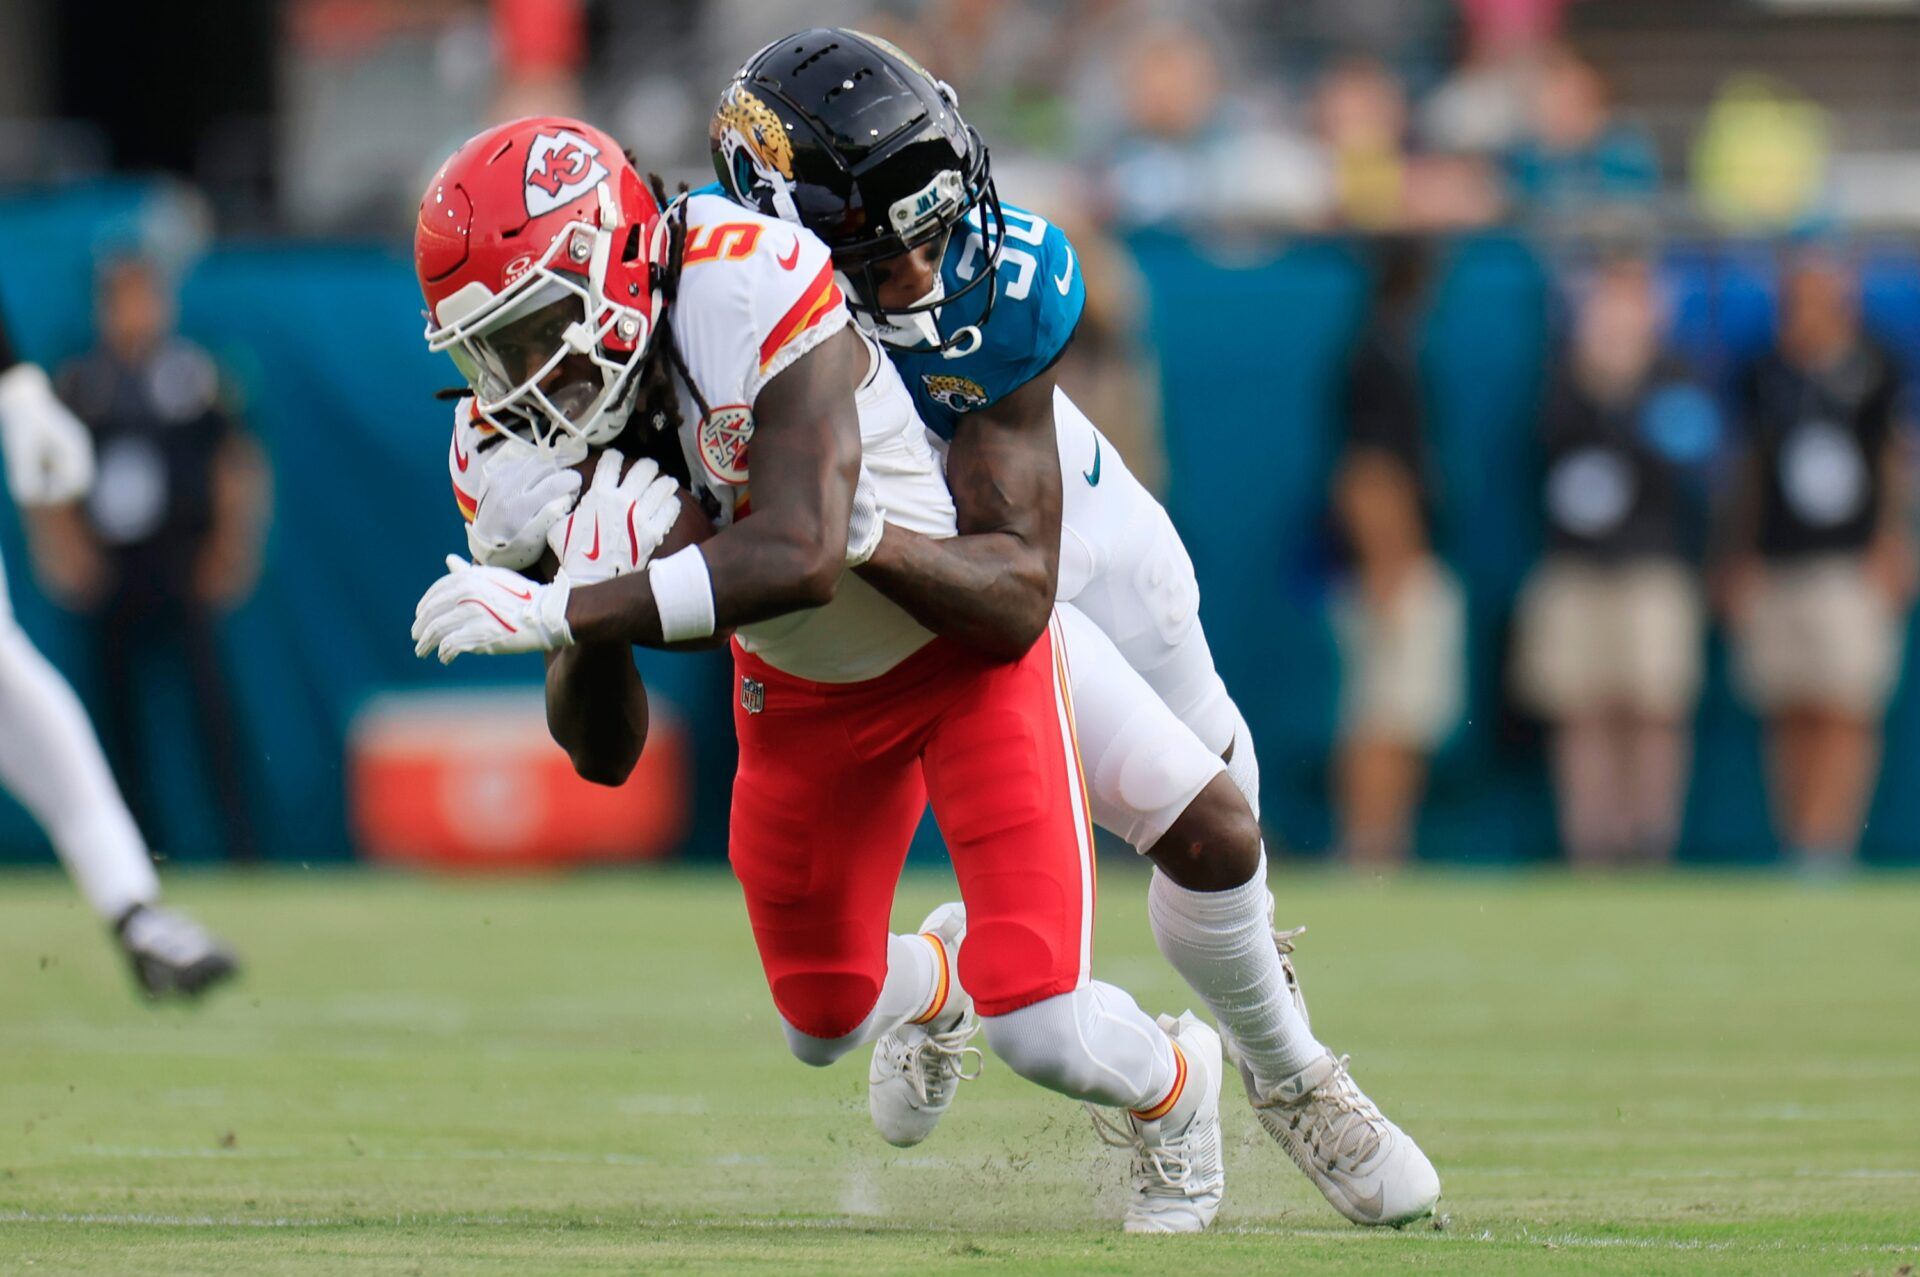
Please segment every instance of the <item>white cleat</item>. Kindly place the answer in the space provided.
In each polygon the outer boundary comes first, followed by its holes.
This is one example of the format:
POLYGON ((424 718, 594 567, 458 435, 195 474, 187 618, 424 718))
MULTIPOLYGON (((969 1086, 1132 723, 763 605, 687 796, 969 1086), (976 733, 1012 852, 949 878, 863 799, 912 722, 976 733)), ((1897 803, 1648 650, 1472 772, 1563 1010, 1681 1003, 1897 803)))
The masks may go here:
POLYGON ((1149 1121, 1130 1111, 1116 1124, 1093 1105, 1086 1106, 1102 1139, 1113 1146, 1132 1149, 1131 1198, 1123 1223, 1127 1233, 1193 1233, 1205 1230, 1216 1217, 1224 1192, 1224 1171, 1219 1120, 1219 1105, 1222 1074, 1220 1037, 1188 1011, 1177 1018, 1160 1015, 1157 1023, 1175 1040, 1187 1071, 1180 1096, 1166 1116, 1149 1121))
MULTIPOLYGON (((1230 1035, 1224 1035, 1227 1056, 1236 1064, 1257 1119, 1341 1214, 1357 1224, 1400 1226, 1433 1212, 1441 1192, 1437 1172, 1419 1147, 1360 1090, 1348 1071, 1348 1057, 1325 1056, 1263 1094, 1255 1076, 1230 1035)), ((1307 1015, 1304 997, 1291 961, 1295 941, 1304 928, 1274 932, 1288 989, 1304 1020, 1307 1015)))
POLYGON ((232 979, 239 971, 238 960, 229 949, 188 916, 152 903, 133 906, 115 922, 115 934, 128 958, 139 986, 149 998, 157 999, 174 996, 194 999, 222 981, 232 979))
POLYGON ((957 980, 957 955, 967 927, 964 906, 955 901, 938 907, 921 925, 920 934, 938 947, 944 973, 933 1017, 925 1024, 904 1024, 876 1042, 869 1069, 869 1105, 874 1124, 888 1144, 911 1148, 927 1138, 950 1108, 961 1081, 977 1079, 984 1056, 968 1042, 981 1028, 971 1002, 957 980))

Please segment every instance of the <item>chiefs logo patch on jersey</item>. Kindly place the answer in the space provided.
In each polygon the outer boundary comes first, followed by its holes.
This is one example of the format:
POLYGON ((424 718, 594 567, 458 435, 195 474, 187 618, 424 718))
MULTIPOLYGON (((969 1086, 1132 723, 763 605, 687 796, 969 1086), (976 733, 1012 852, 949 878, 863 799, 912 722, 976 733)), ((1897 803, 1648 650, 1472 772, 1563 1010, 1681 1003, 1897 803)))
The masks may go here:
POLYGON ((608 169, 600 162, 598 146, 570 130, 560 129, 551 134, 539 133, 528 149, 525 177, 525 203, 530 218, 540 216, 571 203, 608 177, 608 169))
POLYGON ((697 433, 698 450, 703 466, 713 479, 730 486, 744 485, 748 478, 748 448, 754 426, 751 410, 748 405, 726 405, 713 408, 700 424, 697 433))
POLYGON ((927 394, 936 402, 952 411, 962 413, 971 412, 987 406, 989 401, 986 391, 977 383, 967 378, 945 374, 924 374, 922 380, 927 394))

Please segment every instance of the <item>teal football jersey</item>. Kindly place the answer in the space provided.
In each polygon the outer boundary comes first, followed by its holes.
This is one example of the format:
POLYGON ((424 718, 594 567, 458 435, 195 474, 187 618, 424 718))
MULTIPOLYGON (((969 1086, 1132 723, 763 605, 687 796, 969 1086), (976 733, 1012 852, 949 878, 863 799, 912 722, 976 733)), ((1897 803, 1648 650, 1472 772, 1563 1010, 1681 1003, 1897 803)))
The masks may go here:
MULTIPOLYGON (((1086 304, 1084 282, 1073 248, 1064 233, 1045 219, 1015 206, 1003 204, 1006 232, 998 269, 992 313, 979 328, 979 342, 941 353, 887 346, 927 425, 943 438, 951 439, 962 415, 988 406, 1021 387, 1054 363, 1070 341, 1086 304)), ((946 293, 953 294, 977 277, 984 264, 981 210, 976 208, 950 239, 942 269, 946 293)), ((985 288, 940 309, 936 323, 944 342, 986 314, 985 288)))
MULTIPOLYGON (((1074 250, 1066 235, 1043 217, 1004 203, 1005 232, 990 318, 979 326, 979 340, 942 353, 885 346, 909 389, 924 422, 944 439, 951 439, 962 415, 988 406, 1021 387, 1054 363, 1069 343, 1085 307, 1084 282, 1074 250)), ((950 296, 977 277, 984 264, 983 211, 976 207, 950 238, 942 266, 945 291, 950 296)), ((944 342, 986 314, 985 287, 939 310, 936 324, 944 342)), ((694 193, 726 195, 717 181, 694 193)))

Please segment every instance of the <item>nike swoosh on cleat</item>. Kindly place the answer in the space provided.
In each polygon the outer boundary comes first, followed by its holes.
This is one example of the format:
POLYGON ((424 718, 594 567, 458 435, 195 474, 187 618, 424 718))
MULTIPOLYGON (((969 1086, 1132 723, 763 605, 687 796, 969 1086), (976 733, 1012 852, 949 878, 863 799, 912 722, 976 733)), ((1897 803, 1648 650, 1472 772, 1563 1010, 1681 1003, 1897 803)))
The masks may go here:
POLYGON ((1071 279, 1074 267, 1074 256, 1072 246, 1068 243, 1067 248, 1068 259, 1066 267, 1060 276, 1053 277, 1053 282, 1062 296, 1066 295, 1069 291, 1071 279))
POLYGON ((779 256, 775 259, 784 270, 792 271, 798 263, 800 243, 796 235, 791 250, 787 254, 779 256))
POLYGON ((1100 478, 1102 459, 1100 440, 1096 436, 1096 453, 1094 462, 1091 470, 1083 472, 1083 476, 1090 486, 1097 486, 1100 478))
POLYGON ((1341 1173, 1328 1170, 1326 1176, 1339 1186, 1357 1212, 1375 1221, 1381 1220, 1384 1212, 1384 1190, 1377 1185, 1370 1194, 1361 1194, 1353 1181, 1341 1173))

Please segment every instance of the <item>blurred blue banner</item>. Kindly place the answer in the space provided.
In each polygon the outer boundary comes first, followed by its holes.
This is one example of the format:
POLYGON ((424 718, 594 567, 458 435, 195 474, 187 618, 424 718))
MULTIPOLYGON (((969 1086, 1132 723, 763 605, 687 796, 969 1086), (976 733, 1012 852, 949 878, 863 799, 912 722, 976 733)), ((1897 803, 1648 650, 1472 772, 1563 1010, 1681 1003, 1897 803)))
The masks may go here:
MULTIPOLYGON (((253 760, 256 812, 270 856, 291 861, 349 856, 341 770, 346 725, 366 698, 396 688, 537 681, 538 660, 466 660, 449 669, 413 658, 407 634, 415 599, 463 539, 444 470, 450 407, 433 399, 452 369, 425 350, 410 263, 398 248, 282 242, 218 247, 193 268, 182 293, 183 330, 211 350, 245 395, 244 415, 273 457, 278 503, 263 587, 229 624, 225 640, 253 760)), ((1151 291, 1151 336, 1161 362, 1171 486, 1167 501, 1198 566, 1212 647, 1260 742, 1269 825, 1289 845, 1328 845, 1327 763, 1338 683, 1321 549, 1344 353, 1360 322, 1367 288, 1358 255, 1335 241, 1245 245, 1228 252, 1162 233, 1132 242, 1151 291)), ((1442 484, 1441 547, 1467 586, 1473 659, 1468 718, 1438 759, 1420 836, 1423 853, 1463 861, 1510 862, 1552 855, 1554 829, 1537 734, 1502 710, 1503 657, 1514 594, 1539 544, 1530 448, 1554 308, 1547 273, 1531 249, 1512 239, 1476 236, 1449 246, 1431 304, 1421 360, 1442 484)), ((139 217, 149 188, 127 183, 0 203, 0 301, 25 354, 54 366, 88 344, 94 251, 139 217)), ((1772 855, 1756 728, 1729 692, 1717 643, 1702 707, 1683 858, 1750 862, 1772 855)), ((1763 251, 1686 249, 1668 257, 1680 346, 1717 368, 1767 337, 1768 259, 1763 251)), ((701 782, 691 849, 710 855, 722 848, 731 747, 725 659, 643 655, 645 679, 693 725, 701 782)), ((1908 680, 1889 718, 1885 775, 1864 844, 1869 859, 1920 861, 1920 698, 1908 680)), ((37 596, 14 514, 0 508, 0 541, 22 623, 86 695, 90 682, 86 630, 37 596)), ((159 749, 160 847, 183 859, 209 855, 217 827, 186 753, 159 749)), ((1873 262, 1866 294, 1875 329, 1909 359, 1920 344, 1920 267, 1903 254, 1873 262)), ((46 844, 12 802, 0 798, 0 859, 43 859, 46 844)), ((147 730, 161 742, 184 730, 185 694, 158 698, 147 730)))

